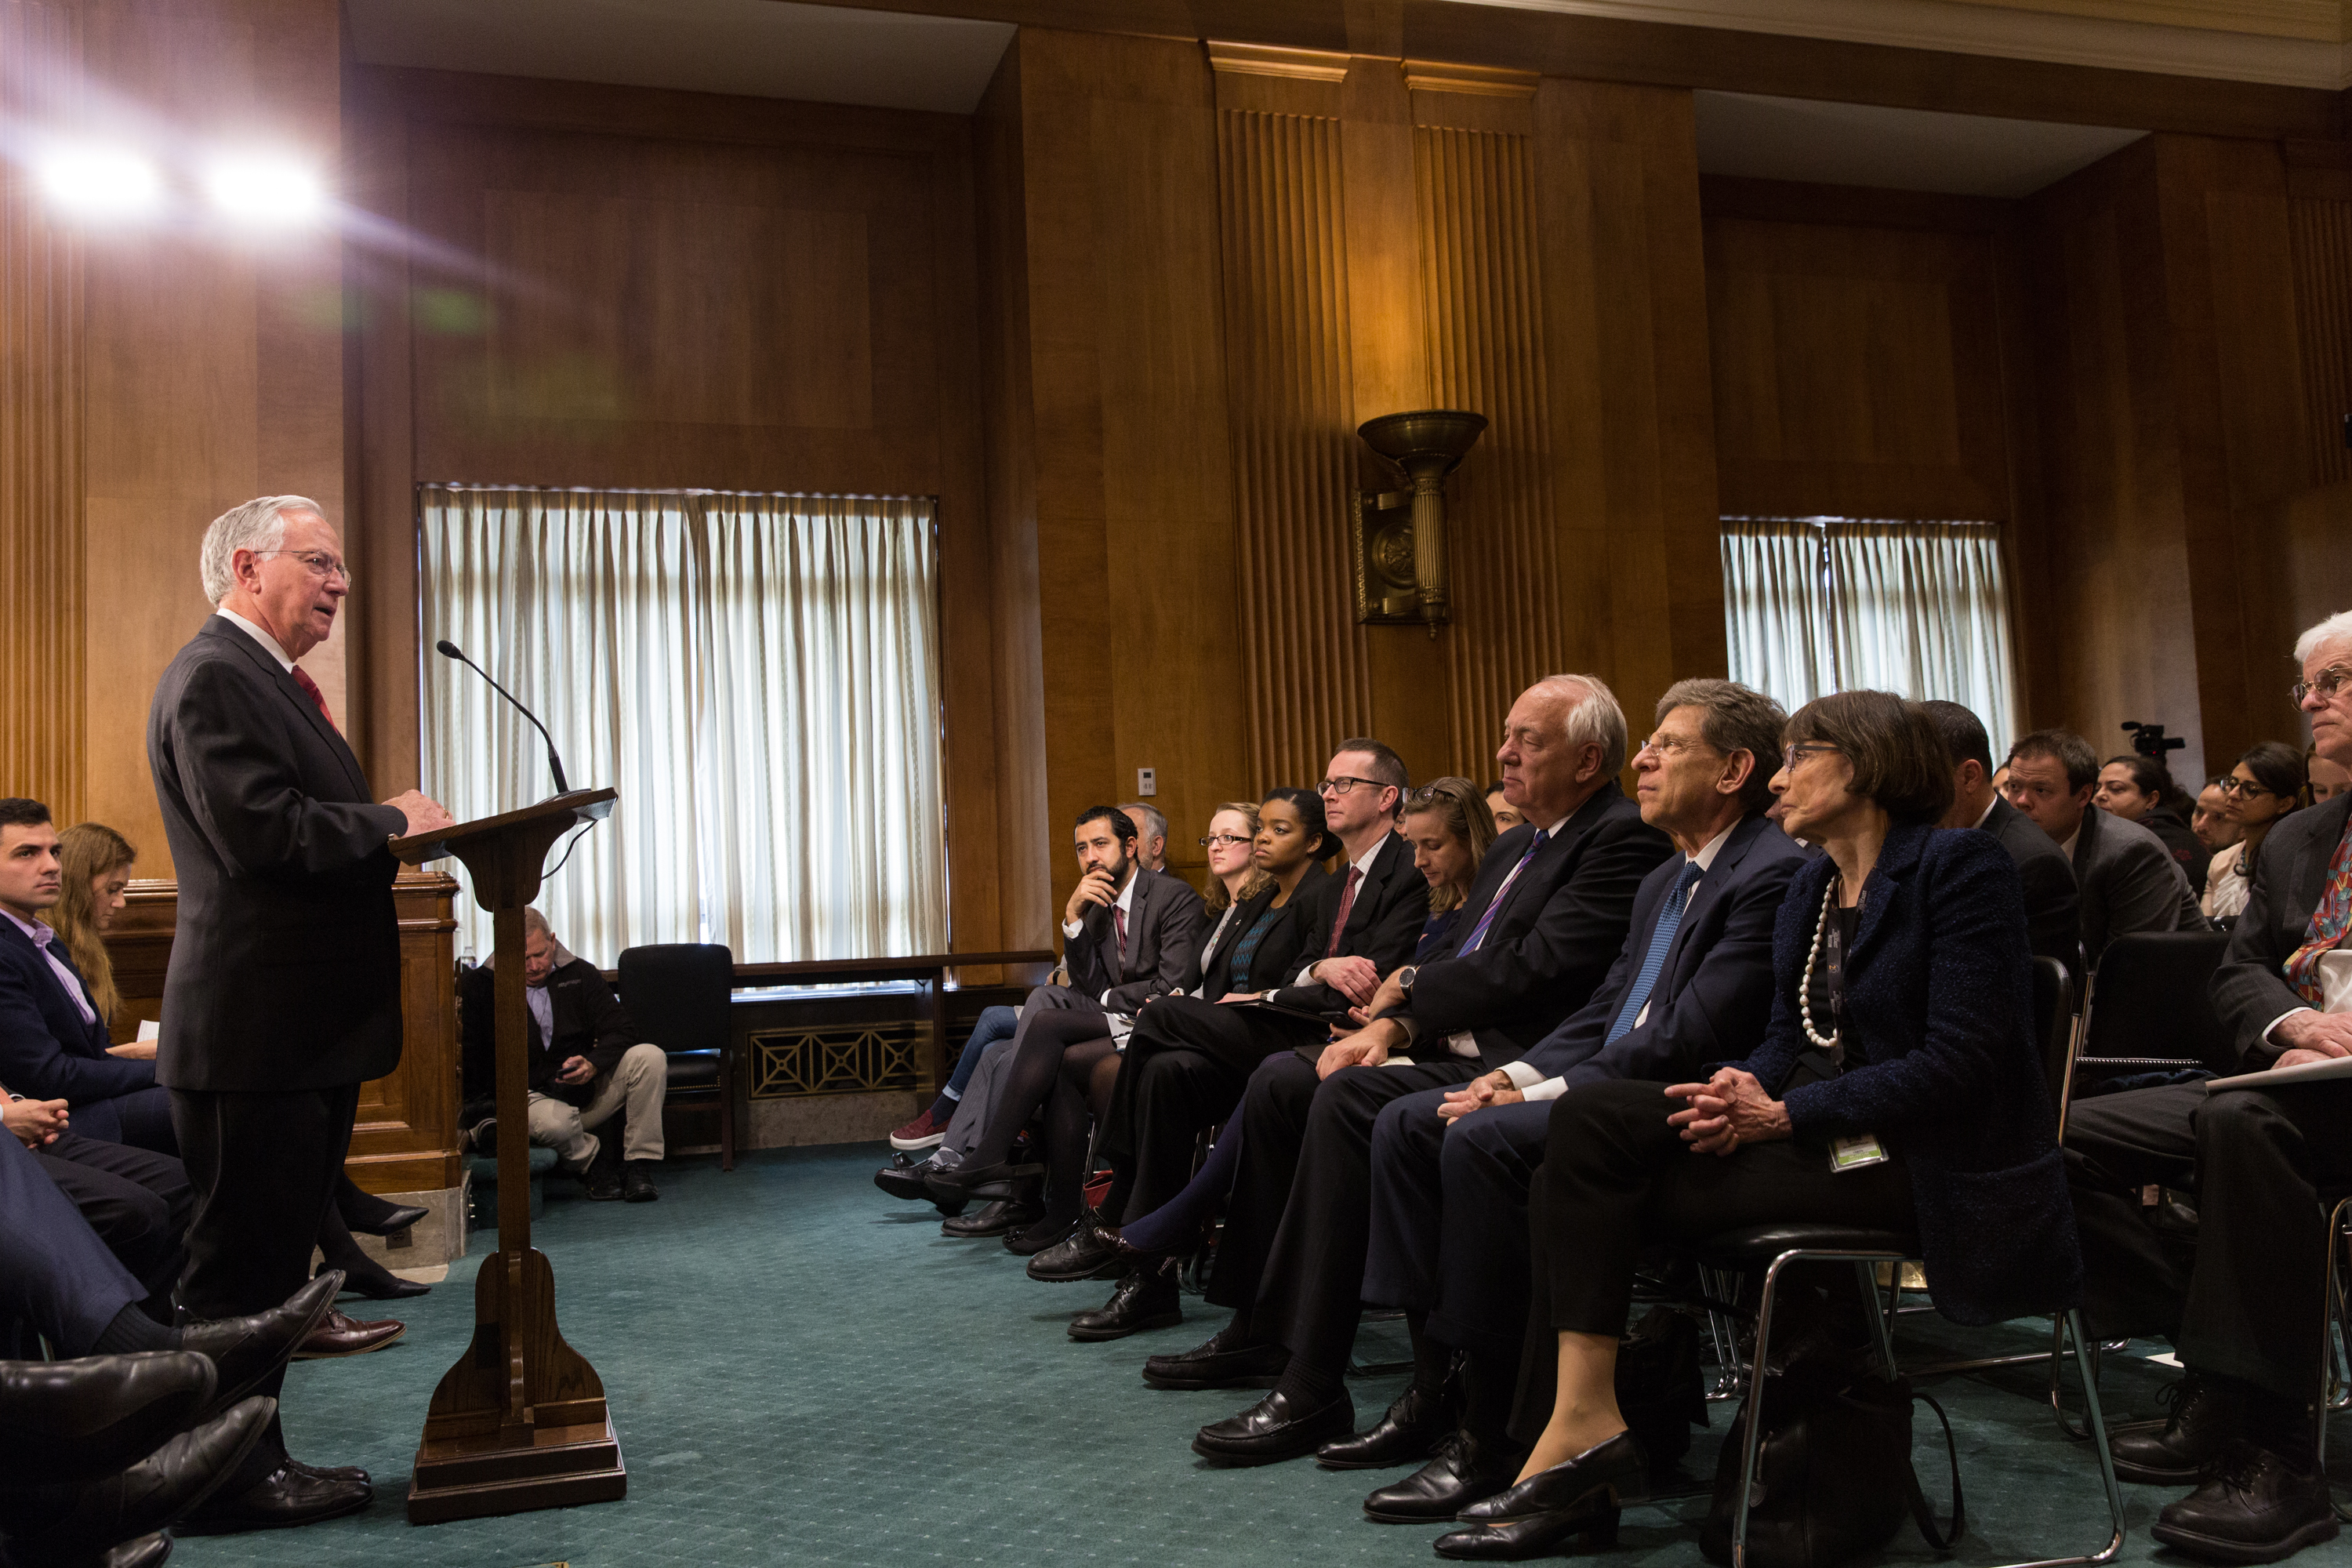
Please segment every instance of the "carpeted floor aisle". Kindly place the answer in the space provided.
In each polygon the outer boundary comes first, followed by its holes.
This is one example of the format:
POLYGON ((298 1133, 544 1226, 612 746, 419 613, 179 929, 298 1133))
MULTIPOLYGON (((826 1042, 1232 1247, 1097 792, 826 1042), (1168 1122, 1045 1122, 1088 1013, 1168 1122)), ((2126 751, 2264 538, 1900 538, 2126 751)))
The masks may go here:
MULTIPOLYGON (((363 1516, 305 1531, 181 1542, 173 1561, 195 1568, 253 1564, 529 1568, 532 1565, 898 1564, 1426 1564, 1434 1531, 1372 1525, 1357 1503, 1386 1473, 1328 1473, 1305 1461, 1250 1470, 1209 1470, 1187 1447, 1195 1427, 1244 1407, 1253 1392, 1161 1393, 1139 1382, 1142 1357, 1198 1343, 1222 1318, 1192 1301, 1184 1326, 1105 1345, 1075 1345, 1062 1332, 1068 1313, 1100 1303, 1107 1285, 1039 1286, 995 1243, 943 1239, 929 1207, 891 1202, 868 1179, 887 1152, 877 1145, 751 1153, 730 1174, 706 1158, 672 1166, 656 1205, 589 1205, 558 1181, 533 1234, 555 1268, 563 1331, 604 1375, 631 1478, 625 1502, 420 1529, 405 1524, 402 1503, 429 1392, 470 1333, 473 1272, 495 1238, 484 1232, 446 1284, 394 1313, 411 1325, 404 1342, 354 1362, 298 1364, 288 1384, 289 1427, 297 1454, 315 1463, 363 1463, 377 1479, 378 1501, 363 1516)), ((1952 1563, 1978 1565, 2086 1550, 2105 1542, 2105 1512, 2087 1450, 2058 1434, 2032 1371, 1947 1382, 1938 1389, 1958 1428, 1971 1531, 1952 1563)), ((1628 1511, 1612 1564, 1695 1564, 1701 1500, 1628 1511)), ((1964 1336, 1916 1317, 1903 1331, 1911 1357, 2032 1349, 2047 1339, 2026 1325, 1964 1336)), ((2150 1414, 2165 1368, 2111 1361, 2104 1384, 2112 1414, 2150 1414)), ((2168 1561, 2144 1531, 2168 1493, 2126 1487, 2133 1531, 2123 1562, 2168 1561)), ((1358 1415, 1369 1421, 1402 1380, 1356 1379, 1358 1415)), ((1940 1447, 1930 1457, 1923 1411, 1915 1454, 1933 1496, 1942 1492, 1940 1447)), ((1383 1360, 1402 1355, 1401 1328, 1379 1327, 1362 1350, 1383 1360)), ((1885 1561, 1935 1562, 1908 1527, 1885 1561)), ((2342 1541, 2298 1562, 2352 1563, 2342 1541)), ((1710 1470, 1717 1436, 1702 1432, 1693 1462, 1710 1470)))

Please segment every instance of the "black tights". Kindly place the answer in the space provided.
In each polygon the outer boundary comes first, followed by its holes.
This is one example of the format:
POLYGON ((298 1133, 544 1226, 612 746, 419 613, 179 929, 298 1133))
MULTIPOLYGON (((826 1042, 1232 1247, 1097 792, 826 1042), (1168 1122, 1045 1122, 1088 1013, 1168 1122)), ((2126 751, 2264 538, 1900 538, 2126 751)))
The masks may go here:
POLYGON ((1091 1173, 1084 1168, 1088 1147, 1087 1117, 1091 1113, 1097 1125, 1105 1113, 1121 1059, 1114 1041, 1105 1037, 1072 1044, 1063 1053, 1059 1075, 1045 1110, 1045 1142, 1047 1153, 1046 1213, 1052 1218, 1075 1217, 1082 1206, 1085 1183, 1091 1173))

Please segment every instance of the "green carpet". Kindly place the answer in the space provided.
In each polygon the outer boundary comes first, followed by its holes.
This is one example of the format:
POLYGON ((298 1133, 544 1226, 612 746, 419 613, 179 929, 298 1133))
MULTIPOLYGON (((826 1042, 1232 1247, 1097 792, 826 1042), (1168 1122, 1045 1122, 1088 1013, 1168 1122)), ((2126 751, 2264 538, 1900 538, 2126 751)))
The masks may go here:
MULTIPOLYGON (((362 1516, 302 1531, 181 1542, 173 1561, 195 1568, 253 1564, 525 1568, 536 1564, 1431 1564, 1433 1531, 1370 1524, 1357 1504, 1385 1473, 1324 1473, 1308 1460, 1250 1470, 1210 1470, 1187 1447, 1194 1428, 1245 1406, 1252 1392, 1159 1393, 1139 1380, 1144 1355, 1199 1343, 1223 1318, 1192 1300, 1184 1326, 1105 1345, 1075 1345, 1062 1331, 1068 1313, 1100 1303, 1107 1285, 1036 1285, 996 1243, 943 1239, 929 1207, 889 1201, 869 1183, 886 1151, 872 1145, 750 1153, 730 1174, 705 1158, 668 1167, 658 1204, 592 1205, 559 1179, 533 1234, 553 1262, 564 1333, 603 1373, 631 1479, 622 1502, 415 1529, 402 1508, 430 1389, 469 1339, 473 1276, 490 1235, 428 1297, 395 1305, 411 1331, 400 1344, 352 1362, 298 1364, 287 1383, 288 1428, 297 1453, 315 1463, 363 1463, 377 1479, 378 1501, 362 1516)), ((2105 1542, 2106 1517, 2087 1449, 2058 1433, 2033 1369, 1942 1383, 1959 1436, 1970 1532, 1951 1563, 1979 1565, 2087 1550, 2105 1542)), ((1697 1500, 1628 1511, 1612 1564, 1696 1564, 1697 1500)), ((2034 1349, 2047 1327, 1960 1333, 1929 1316, 1905 1320, 1908 1359, 2034 1349)), ((2150 1413, 2166 1369, 2112 1358, 2103 1382, 2112 1416, 2150 1413)), ((2145 1530, 2170 1492, 2128 1486, 2127 1563, 2163 1561, 2145 1530)), ((1402 1384, 1391 1377, 1354 1380, 1360 1420, 1369 1421, 1402 1384)), ((1401 1326, 1374 1326, 1360 1351, 1381 1360, 1402 1356, 1401 1326)), ((1916 1455, 1933 1496, 1942 1492, 1940 1445, 1929 1467, 1924 1411, 1916 1455)), ((1907 1525, 1885 1561, 1935 1562, 1907 1525)), ((1692 1463, 1710 1474, 1717 1436, 1702 1432, 1692 1463)), ((2342 1540, 2298 1562, 2352 1563, 2342 1540)))

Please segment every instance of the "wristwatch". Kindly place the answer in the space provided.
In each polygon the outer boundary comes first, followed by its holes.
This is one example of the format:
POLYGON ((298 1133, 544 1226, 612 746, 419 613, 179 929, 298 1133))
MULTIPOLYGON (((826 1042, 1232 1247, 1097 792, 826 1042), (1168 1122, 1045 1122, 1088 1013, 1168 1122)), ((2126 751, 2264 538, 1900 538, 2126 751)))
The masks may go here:
POLYGON ((1396 976, 1401 989, 1408 995, 1412 992, 1417 972, 1417 965, 1407 965, 1399 970, 1396 976))

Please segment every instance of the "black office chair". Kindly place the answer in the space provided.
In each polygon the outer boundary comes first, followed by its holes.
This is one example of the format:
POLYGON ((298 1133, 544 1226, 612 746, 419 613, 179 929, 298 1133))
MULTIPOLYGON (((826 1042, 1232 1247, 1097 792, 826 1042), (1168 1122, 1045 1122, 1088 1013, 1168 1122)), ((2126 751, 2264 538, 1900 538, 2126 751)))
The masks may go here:
POLYGON ((2235 1070, 2233 1041, 2211 1007, 2209 982, 2229 942, 2228 933, 2200 931, 2131 933, 2113 940, 2103 953, 2085 998, 2074 1075, 2110 1076, 2116 1070, 2204 1069, 2224 1076, 2235 1070))
POLYGON ((668 1059, 667 1103, 711 1103, 719 1113, 721 1170, 732 1171, 735 1152, 735 1062, 730 1016, 733 961, 730 948, 718 944, 656 944, 625 949, 618 958, 619 998, 642 1039, 661 1047, 668 1059))

